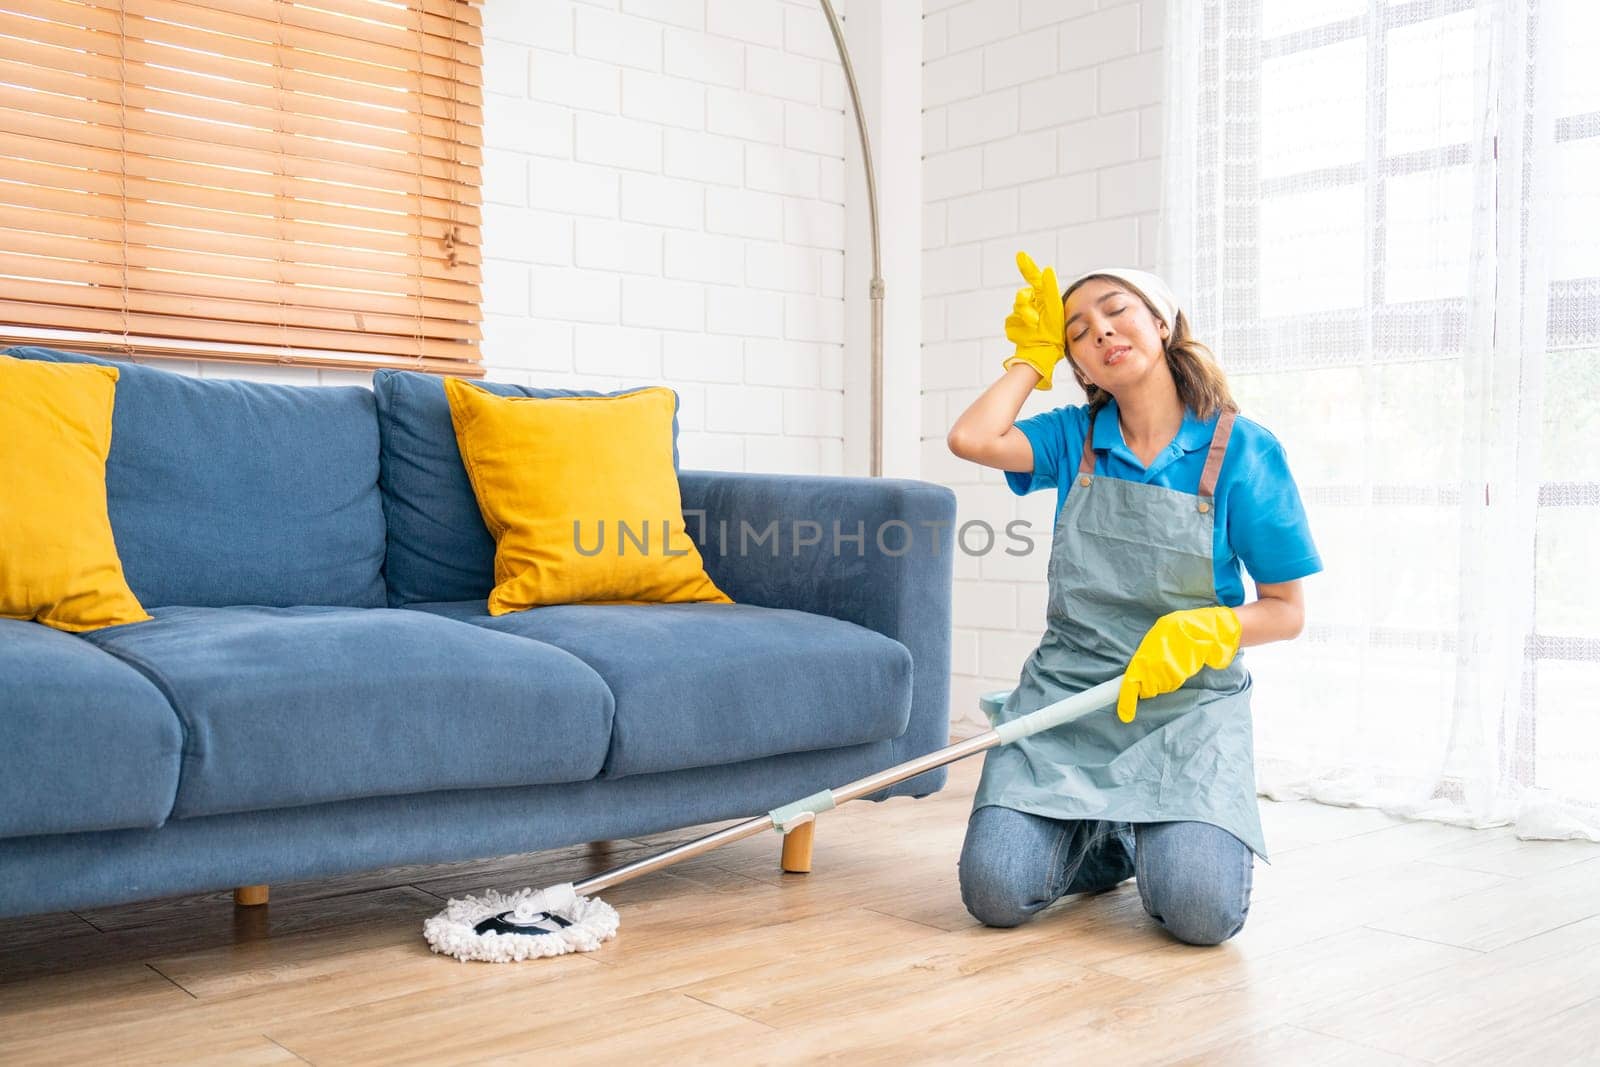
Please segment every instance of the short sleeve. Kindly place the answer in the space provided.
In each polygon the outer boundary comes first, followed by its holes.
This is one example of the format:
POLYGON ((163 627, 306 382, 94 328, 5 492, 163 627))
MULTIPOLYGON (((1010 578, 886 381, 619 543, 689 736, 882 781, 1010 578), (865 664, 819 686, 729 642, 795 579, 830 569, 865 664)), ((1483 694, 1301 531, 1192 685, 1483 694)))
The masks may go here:
POLYGON ((1295 580, 1322 571, 1323 565, 1313 539, 1298 489, 1289 468, 1287 456, 1280 443, 1269 435, 1260 449, 1249 455, 1250 468, 1234 479, 1229 492, 1227 528, 1230 546, 1255 582, 1268 584, 1295 580))
POLYGON ((1066 433, 1067 417, 1073 408, 1058 408, 1031 417, 1015 424, 1029 440, 1033 451, 1034 468, 1031 472, 1004 471, 1008 485, 1015 494, 1020 495, 1057 486, 1060 468, 1066 456, 1066 433))

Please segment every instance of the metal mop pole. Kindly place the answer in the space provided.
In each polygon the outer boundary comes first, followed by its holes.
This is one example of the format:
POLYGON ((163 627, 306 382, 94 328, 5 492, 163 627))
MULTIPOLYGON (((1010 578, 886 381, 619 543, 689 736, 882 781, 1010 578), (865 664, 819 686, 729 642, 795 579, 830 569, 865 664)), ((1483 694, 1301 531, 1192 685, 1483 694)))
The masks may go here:
POLYGON ((725 845, 774 829, 782 833, 813 820, 816 815, 914 776, 1047 729, 1069 722, 1115 703, 1122 680, 1120 676, 970 738, 859 779, 837 789, 825 790, 796 802, 711 833, 650 857, 619 866, 573 884, 574 893, 584 897, 725 845))

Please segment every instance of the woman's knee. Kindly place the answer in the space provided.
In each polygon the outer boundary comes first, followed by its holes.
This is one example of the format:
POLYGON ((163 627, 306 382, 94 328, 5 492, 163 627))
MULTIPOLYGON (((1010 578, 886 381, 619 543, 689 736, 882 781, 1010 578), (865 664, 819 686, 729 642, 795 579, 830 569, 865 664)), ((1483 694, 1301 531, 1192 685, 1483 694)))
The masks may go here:
POLYGON ((1178 824, 1154 824, 1141 834, 1138 849, 1138 882, 1144 909, 1174 937, 1188 944, 1203 946, 1220 944, 1239 933, 1247 919, 1252 880, 1253 855, 1236 837, 1208 824, 1186 823, 1178 824))
POLYGON ((1006 928, 1018 926, 1030 918, 1038 908, 1030 908, 1026 895, 1015 884, 995 875, 994 871, 981 868, 964 857, 960 863, 960 887, 963 904, 974 918, 986 926, 1006 928))
POLYGON ((998 807, 983 807, 973 813, 958 864, 959 885, 963 904, 978 922, 995 927, 1013 927, 1022 924, 1051 902, 1049 865, 1056 835, 1051 827, 1039 824, 1038 817, 998 807))
POLYGON ((1145 904, 1147 912, 1165 929, 1180 941, 1197 946, 1214 946, 1229 940, 1243 929, 1248 911, 1248 902, 1223 900, 1214 894, 1172 894, 1148 897, 1145 904))

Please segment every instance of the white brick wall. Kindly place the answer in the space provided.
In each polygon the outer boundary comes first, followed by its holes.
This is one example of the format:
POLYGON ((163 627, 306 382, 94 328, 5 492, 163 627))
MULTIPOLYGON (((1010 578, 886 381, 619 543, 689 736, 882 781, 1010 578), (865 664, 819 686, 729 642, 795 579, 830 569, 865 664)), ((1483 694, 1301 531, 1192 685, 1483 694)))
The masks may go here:
MULTIPOLYGON (((952 711, 958 733, 984 723, 975 701, 983 691, 1011 688, 1044 629, 1046 571, 1055 492, 1013 498, 999 474, 951 457, 944 439, 951 423, 1001 372, 1001 361, 1010 351, 1002 325, 1020 283, 1013 257, 1022 248, 1064 277, 1098 265, 1119 264, 1153 268, 1160 192, 1162 0, 924 0, 924 310, 922 424, 924 477, 955 488, 960 522, 982 520, 997 531, 995 548, 983 555, 957 549, 952 711), (1035 545, 1026 557, 1006 556, 1005 523, 1025 518, 1035 545)), ((1019 418, 1084 399, 1065 371, 1054 390, 1034 393, 1019 418)), ((983 545, 976 527, 968 539, 974 551, 983 545)))
POLYGON ((613 388, 650 382, 669 384, 681 393, 681 453, 687 467, 837 473, 843 464, 843 144, 849 128, 839 102, 842 76, 822 15, 811 2, 780 0, 611 0, 607 2, 488 0, 485 9, 485 360, 490 378, 556 386, 613 388))

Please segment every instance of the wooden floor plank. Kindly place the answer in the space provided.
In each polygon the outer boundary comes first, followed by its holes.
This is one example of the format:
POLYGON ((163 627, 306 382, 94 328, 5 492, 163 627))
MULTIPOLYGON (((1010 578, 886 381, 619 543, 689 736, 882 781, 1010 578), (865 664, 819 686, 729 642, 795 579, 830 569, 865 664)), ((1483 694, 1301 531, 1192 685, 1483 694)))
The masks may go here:
MULTIPOLYGON (((1392 913, 1370 923, 1377 928, 1487 952, 1600 914, 1600 858, 1561 867, 1537 879, 1512 879, 1465 895, 1392 913)), ((1455 877, 1453 869, 1441 877, 1455 877)))
POLYGON ((1500 828, 1493 830, 1469 831, 1473 836, 1450 848, 1431 857, 1432 861, 1450 866, 1513 877, 1524 877, 1545 874, 1573 865, 1595 859, 1597 847, 1593 842, 1578 840, 1553 841, 1519 839, 1510 828, 1500 828))
POLYGON ((1541 1067, 1558 1064, 1592 1064, 1600 1060, 1600 996, 1549 1015, 1533 1013, 1521 1018, 1504 1019, 1495 1037, 1464 1054, 1463 1059, 1486 1064, 1541 1067))
POLYGON ((420 917, 437 909, 438 900, 409 887, 397 887, 358 894, 245 909, 222 904, 208 912, 195 912, 182 919, 84 937, 74 937, 58 944, 37 943, 0 955, 0 983, 58 973, 79 972, 105 966, 167 957, 220 944, 232 945, 241 955, 260 950, 260 942, 304 930, 321 930, 370 920, 387 921, 398 915, 420 917))
POLYGON ((1298 1067, 1417 1067, 1421 1062, 1291 1025, 1276 1027, 1237 1042, 1173 1061, 1173 1067, 1281 1067, 1287 1063, 1298 1067))
POLYGON ((304 1065, 304 1060, 260 1033, 244 1031, 189 1032, 184 1030, 161 1031, 150 1025, 130 1043, 108 1041, 93 1032, 94 1027, 87 1026, 57 1034, 52 1043, 17 1046, 17 1052, 2 1044, 0 1050, 6 1065, 25 1064, 29 1067, 80 1067, 88 1063, 117 1065, 123 1067, 165 1067, 173 1064, 236 1067, 277 1067, 284 1064, 304 1065))
MULTIPOLYGON (((1248 1046, 1303 1016, 1308 1006, 1318 1008, 1353 1000, 1373 989, 1441 971, 1455 963, 1478 958, 1476 953, 1368 931, 1358 935, 1333 937, 1261 958, 1247 957, 1230 945, 1188 950, 1189 965, 1162 973, 1143 968, 1122 975, 1145 990, 1137 999, 1100 1009, 1074 1026, 1074 1055, 1089 1059, 1103 1054, 1138 1063, 1165 1063, 1199 1051, 1248 1046)), ((1048 1054, 1050 1033, 1016 1034, 1003 1039, 1001 1051, 1025 1059, 1048 1054)), ((1094 965, 1093 970, 1118 973, 1118 960, 1094 965)))
POLYGON ((796 954, 761 967, 730 972, 715 978, 677 987, 682 992, 777 1029, 807 1028, 845 1014, 871 1013, 876 1006, 893 1005, 909 997, 925 996, 947 983, 999 964, 1041 955, 1055 943, 1043 939, 1025 945, 1006 937, 965 937, 880 917, 885 928, 879 938, 853 937, 822 957, 815 953, 796 954))
POLYGON ((146 963, 130 963, 0 985, 0 1020, 5 1020, 0 1042, 6 1033, 65 1031, 84 1020, 85 1004, 93 1005, 93 1017, 98 1027, 131 1021, 140 1024, 155 1015, 184 1007, 195 998, 146 963))
MULTIPOLYGON (((1280 894, 1252 900, 1244 931, 1228 945, 1231 950, 1256 958, 1350 932, 1404 909, 1423 906, 1505 883, 1507 879, 1472 871, 1454 871, 1445 876, 1437 865, 1411 862, 1398 864, 1369 876, 1357 871, 1347 878, 1307 888, 1296 894, 1280 894)), ((1157 973, 1173 964, 1182 965, 1195 959, 1192 948, 1167 938, 1135 949, 1125 973, 1157 973)))
POLYGON ((1332 1008, 1308 1005, 1294 1022, 1309 1029, 1419 1059, 1440 1062, 1500 1062, 1479 1057, 1478 1050, 1500 1043, 1508 1031, 1546 1024, 1593 1001, 1600 990, 1600 917, 1572 924, 1441 969, 1382 988, 1332 1008))
MULTIPOLYGON (((507 1038, 501 1051, 489 1058, 472 1062, 472 1067, 502 1067, 555 1062, 567 1067, 606 1067, 635 1060, 650 1064, 686 1064, 712 1062, 717 1052, 752 1046, 758 1048, 772 1041, 771 1028, 679 995, 670 1014, 650 1020, 629 1019, 620 1027, 586 1028, 580 1037, 575 1037, 573 1025, 516 1032, 507 1038)), ((653 994, 652 998, 669 998, 671 994, 653 994)))
POLYGON ((1276 802, 1263 799, 1260 803, 1260 814, 1269 855, 1275 856, 1305 847, 1321 845, 1378 830, 1392 828, 1405 822, 1375 809, 1338 807, 1304 802, 1276 802))
POLYGON ((397 1066, 466 1063, 516 1056, 529 1063, 547 1056, 563 1063, 584 1049, 589 1035, 596 1031, 620 1053, 651 1048, 652 1031, 662 1027, 691 1026, 709 1016, 747 1032, 752 1025, 675 992, 647 993, 609 1003, 604 1011, 597 1011, 571 986, 560 981, 507 987, 451 1003, 409 1004, 412 1013, 402 1018, 386 1012, 373 1021, 343 1016, 307 1023, 290 1023, 270 1028, 269 1037, 313 1064, 373 1063, 397 1066))
POLYGON ((1395 822, 1377 829, 1334 839, 1317 846, 1294 849, 1275 854, 1272 863, 1257 862, 1254 871, 1254 899, 1261 900, 1280 895, 1299 895, 1309 891, 1313 892, 1353 876, 1376 880, 1384 871, 1401 864, 1433 859, 1437 855, 1448 855, 1475 842, 1475 834, 1497 831, 1479 831, 1433 822, 1395 822))
POLYGON ((95 927, 73 912, 56 912, 42 915, 0 920, 0 929, 4 935, 4 944, 8 950, 14 950, 23 946, 43 942, 58 942, 67 938, 92 935, 98 932, 95 927))
POLYGON ((718 1050, 727 1062, 812 1063, 829 1057, 854 1064, 885 1064, 974 1062, 985 1050, 1020 1033, 1052 1033, 1050 1057, 1062 1063, 1075 1021, 1139 998, 1141 985, 1046 956, 1000 956, 984 966, 950 971, 944 981, 915 991, 897 993, 897 982, 879 982, 871 998, 863 1001, 842 998, 814 1008, 803 1022, 785 1028, 763 1048, 749 1047, 718 1050))
POLYGON ((1095 969, 1160 986, 1163 998, 1174 999, 1245 987, 1258 987, 1277 1009, 1335 1004, 1407 979, 1479 958, 1479 953, 1370 929, 1360 928, 1268 954, 1247 952, 1241 939, 1208 950, 1125 956, 1090 965, 1095 969), (1373 960, 1383 960, 1382 970, 1374 970, 1373 960))

